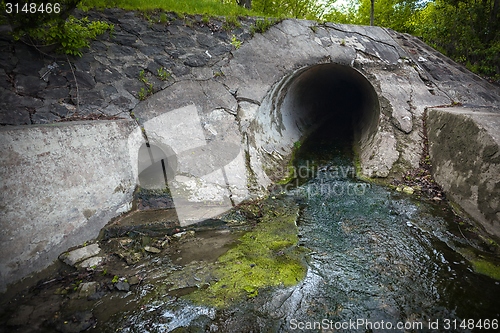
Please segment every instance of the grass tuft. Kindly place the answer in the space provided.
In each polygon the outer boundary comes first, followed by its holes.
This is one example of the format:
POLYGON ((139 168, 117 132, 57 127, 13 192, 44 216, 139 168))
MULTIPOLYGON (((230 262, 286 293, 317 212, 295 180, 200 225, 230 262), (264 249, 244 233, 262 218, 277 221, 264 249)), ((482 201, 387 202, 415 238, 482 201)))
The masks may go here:
POLYGON ((171 12, 175 12, 181 14, 196 14, 214 16, 225 16, 229 17, 248 16, 257 16, 257 13, 234 4, 228 3, 223 3, 219 0, 185 0, 181 1, 175 0, 153 0, 155 1, 146 0, 83 0, 79 6, 82 10, 88 10, 94 8, 100 9, 109 8, 121 8, 127 10, 149 11, 150 10, 163 10, 171 12))

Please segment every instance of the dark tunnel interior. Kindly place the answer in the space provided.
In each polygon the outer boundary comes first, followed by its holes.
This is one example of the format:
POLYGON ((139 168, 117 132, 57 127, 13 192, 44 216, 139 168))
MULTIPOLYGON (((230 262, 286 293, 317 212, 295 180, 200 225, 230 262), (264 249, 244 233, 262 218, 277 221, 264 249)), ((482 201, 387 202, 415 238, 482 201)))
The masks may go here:
POLYGON ((377 95, 371 83, 359 72, 352 67, 335 64, 321 64, 309 68, 302 72, 292 81, 282 105, 281 112, 294 119, 296 125, 303 134, 302 140, 312 133, 319 131, 333 139, 351 142, 365 140, 375 133, 378 127, 379 111, 379 104, 377 95))

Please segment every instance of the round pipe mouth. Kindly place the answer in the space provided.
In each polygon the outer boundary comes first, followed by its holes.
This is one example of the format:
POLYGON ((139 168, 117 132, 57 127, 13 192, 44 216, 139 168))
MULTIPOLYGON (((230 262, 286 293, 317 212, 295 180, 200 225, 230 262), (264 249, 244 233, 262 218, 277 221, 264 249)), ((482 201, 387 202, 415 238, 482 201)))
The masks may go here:
POLYGON ((320 126, 325 126, 330 128, 332 136, 346 138, 350 137, 358 141, 364 141, 373 135, 377 130, 380 110, 378 98, 374 88, 364 75, 352 67, 335 64, 319 64, 304 70, 291 80, 285 96, 279 108, 284 122, 290 125, 295 123, 305 137, 320 126))
POLYGON ((312 133, 318 130, 325 131, 332 136, 327 139, 339 139, 347 145, 359 147, 360 153, 369 145, 379 128, 380 106, 378 96, 373 86, 361 72, 349 66, 334 64, 320 64, 300 69, 286 76, 276 83, 263 100, 252 123, 251 141, 257 153, 256 161, 260 160, 267 176, 272 182, 282 178, 286 163, 298 141, 303 141, 312 133))

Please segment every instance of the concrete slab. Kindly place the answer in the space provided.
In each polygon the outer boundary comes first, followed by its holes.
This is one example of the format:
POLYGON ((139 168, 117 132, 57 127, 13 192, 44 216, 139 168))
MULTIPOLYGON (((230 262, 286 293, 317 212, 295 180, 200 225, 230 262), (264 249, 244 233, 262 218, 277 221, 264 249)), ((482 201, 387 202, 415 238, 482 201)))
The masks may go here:
POLYGON ((136 182, 136 176, 133 171, 128 142, 129 137, 141 138, 130 134, 141 131, 134 122, 126 120, 115 121, 87 121, 35 126, 4 127, 0 129, 0 228, 2 232, 0 236, 0 290, 5 290, 7 284, 45 267, 56 259, 58 255, 69 248, 80 244, 97 236, 101 228, 112 218, 128 208, 136 182))
POLYGON ((456 107, 452 108, 435 108, 428 110, 427 124, 430 156, 433 167, 433 175, 437 182, 442 186, 449 198, 458 204, 490 233, 500 237, 500 115, 495 108, 471 108, 456 107))

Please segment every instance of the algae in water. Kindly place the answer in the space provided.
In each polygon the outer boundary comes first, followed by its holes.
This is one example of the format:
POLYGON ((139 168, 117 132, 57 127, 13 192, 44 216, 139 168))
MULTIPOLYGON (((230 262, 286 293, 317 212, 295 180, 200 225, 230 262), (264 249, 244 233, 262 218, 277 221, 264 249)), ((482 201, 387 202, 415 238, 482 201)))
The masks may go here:
POLYGON ((292 286, 304 278, 307 269, 304 260, 304 250, 298 246, 296 219, 298 214, 298 206, 290 200, 285 198, 279 198, 279 200, 268 199, 263 206, 263 214, 255 228, 244 234, 236 245, 217 260, 213 273, 217 281, 212 283, 206 288, 197 290, 186 297, 196 303, 218 307, 223 307, 243 299, 257 296, 260 288, 282 286, 292 286))

